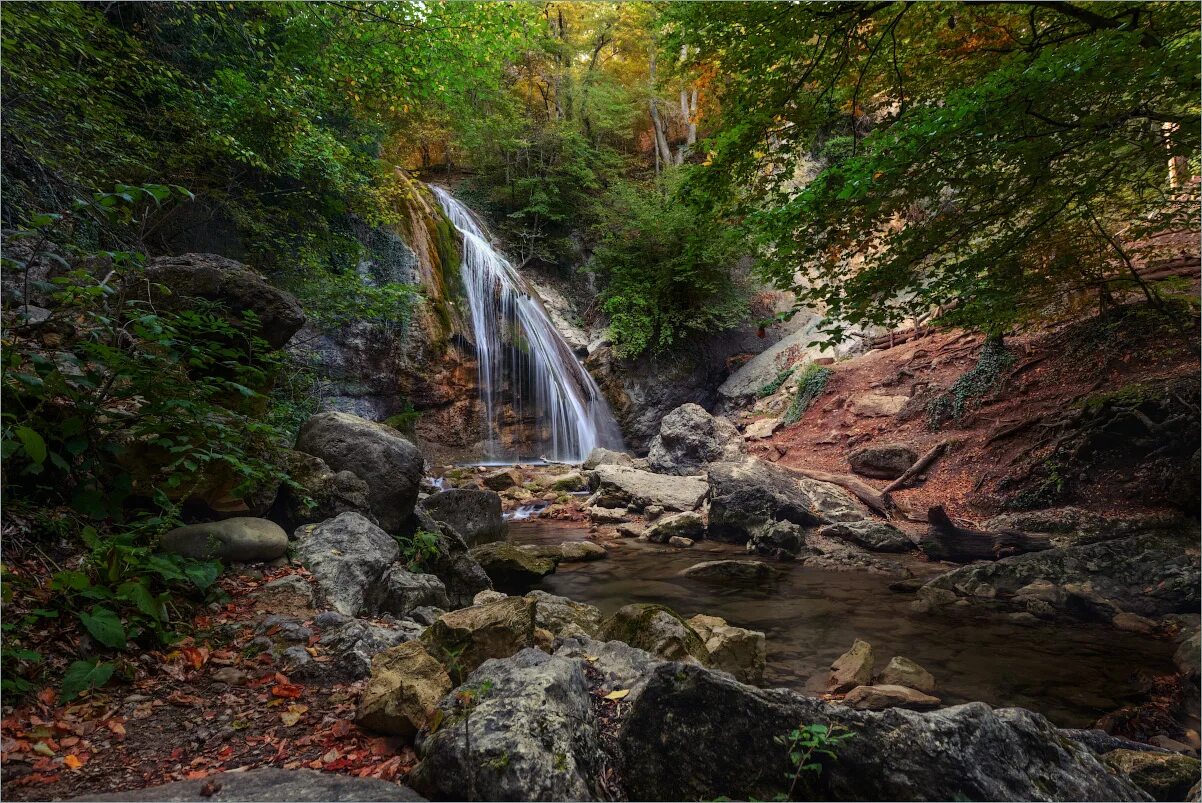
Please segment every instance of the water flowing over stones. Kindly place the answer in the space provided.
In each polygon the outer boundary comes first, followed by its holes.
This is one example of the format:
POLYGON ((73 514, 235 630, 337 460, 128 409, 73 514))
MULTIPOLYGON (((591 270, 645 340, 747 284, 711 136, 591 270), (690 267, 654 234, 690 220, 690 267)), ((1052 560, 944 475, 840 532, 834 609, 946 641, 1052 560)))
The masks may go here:
POLYGON ((510 262, 490 242, 486 232, 470 210, 441 187, 431 187, 448 217, 463 238, 461 272, 469 306, 478 362, 479 387, 484 409, 484 460, 490 462, 516 462, 540 459, 581 463, 595 447, 621 448, 622 437, 608 404, 592 377, 585 371, 551 321, 536 295, 532 293, 510 262), (530 428, 530 434, 507 447, 499 436, 511 412, 513 421, 530 428))

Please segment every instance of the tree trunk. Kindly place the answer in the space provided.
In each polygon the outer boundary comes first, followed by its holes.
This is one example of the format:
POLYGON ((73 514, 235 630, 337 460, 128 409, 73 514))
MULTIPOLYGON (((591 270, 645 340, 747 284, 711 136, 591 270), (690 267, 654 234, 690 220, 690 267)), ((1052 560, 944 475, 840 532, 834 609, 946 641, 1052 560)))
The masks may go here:
POLYGON ((659 162, 666 166, 672 163, 672 159, 662 118, 658 110, 656 79, 656 58, 654 42, 650 48, 649 59, 650 97, 649 103, 657 153, 657 173, 659 162))

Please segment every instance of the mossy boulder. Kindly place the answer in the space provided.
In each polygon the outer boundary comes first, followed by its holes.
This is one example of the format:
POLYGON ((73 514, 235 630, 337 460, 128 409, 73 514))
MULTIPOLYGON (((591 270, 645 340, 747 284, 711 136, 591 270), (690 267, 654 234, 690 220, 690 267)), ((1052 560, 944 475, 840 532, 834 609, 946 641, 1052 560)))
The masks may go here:
POLYGON ((535 644, 535 600, 521 597, 508 597, 484 604, 442 614, 422 635, 421 640, 429 654, 446 666, 454 679, 459 682, 489 658, 505 658, 535 644))
POLYGON ((1101 759, 1108 765, 1123 774, 1157 801, 1185 801, 1189 792, 1199 779, 1201 765, 1197 759, 1174 753, 1149 752, 1126 749, 1119 749, 1104 754, 1101 759))
POLYGON ((603 623, 599 636, 603 640, 618 640, 668 660, 690 660, 705 664, 709 662, 709 654, 701 637, 680 615, 665 606, 654 604, 638 603, 622 607, 603 623))
POLYGON ((544 577, 556 570, 559 560, 558 554, 505 542, 495 542, 470 548, 469 554, 483 569, 496 589, 509 593, 524 591, 544 577))

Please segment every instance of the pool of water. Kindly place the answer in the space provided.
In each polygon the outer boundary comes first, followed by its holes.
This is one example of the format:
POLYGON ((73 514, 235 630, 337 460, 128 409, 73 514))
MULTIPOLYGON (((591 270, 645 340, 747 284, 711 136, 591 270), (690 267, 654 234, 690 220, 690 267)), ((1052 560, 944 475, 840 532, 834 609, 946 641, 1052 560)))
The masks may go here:
MULTIPOLYGON (((664 603, 686 617, 701 613, 722 616, 732 625, 763 631, 768 639, 765 685, 817 691, 830 663, 860 638, 873 644, 878 671, 895 655, 907 656, 929 670, 937 681, 937 694, 946 704, 980 700, 995 706, 1019 706, 1041 712, 1062 727, 1088 727, 1105 713, 1144 699, 1142 680, 1150 676, 1174 673, 1171 643, 1088 624, 1023 626, 1007 622, 916 613, 909 609, 914 596, 889 590, 891 578, 862 572, 832 572, 773 562, 781 571, 779 579, 756 587, 726 587, 679 576, 681 570, 699 561, 748 557, 735 546, 703 541, 688 550, 624 540, 602 561, 565 565, 542 581, 538 588, 597 606, 606 614, 632 602, 664 603)), ((586 529, 531 519, 509 523, 511 542, 547 544, 586 539, 586 529)), ((917 575, 938 573, 939 567, 905 558, 917 575)))

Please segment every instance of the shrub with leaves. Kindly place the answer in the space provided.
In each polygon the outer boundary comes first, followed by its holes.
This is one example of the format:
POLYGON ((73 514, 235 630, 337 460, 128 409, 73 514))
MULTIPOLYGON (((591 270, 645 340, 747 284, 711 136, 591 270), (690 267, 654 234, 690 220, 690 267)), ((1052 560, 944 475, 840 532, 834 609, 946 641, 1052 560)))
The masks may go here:
POLYGON ((794 800, 798 785, 807 774, 816 777, 822 773, 824 759, 836 759, 839 744, 855 736, 846 728, 839 725, 816 724, 800 725, 784 736, 776 736, 775 741, 787 748, 789 761, 795 770, 785 775, 790 782, 788 793, 779 799, 794 800))
POLYGON ((1000 338, 990 338, 985 341, 977 364, 958 378, 949 390, 932 400, 927 407, 928 418, 927 423, 929 429, 938 430, 947 423, 960 421, 964 413, 996 385, 1004 373, 1014 363, 1014 355, 1006 350, 1000 338))
POLYGON ((783 370, 772 380, 761 387, 757 392, 757 398, 765 398, 775 393, 795 372, 797 366, 790 366, 783 370))
POLYGON ((797 422, 813 402, 821 394, 834 371, 828 367, 811 363, 805 367, 799 378, 796 395, 782 420, 784 425, 791 425, 797 422))

